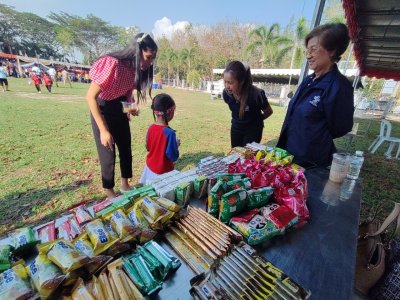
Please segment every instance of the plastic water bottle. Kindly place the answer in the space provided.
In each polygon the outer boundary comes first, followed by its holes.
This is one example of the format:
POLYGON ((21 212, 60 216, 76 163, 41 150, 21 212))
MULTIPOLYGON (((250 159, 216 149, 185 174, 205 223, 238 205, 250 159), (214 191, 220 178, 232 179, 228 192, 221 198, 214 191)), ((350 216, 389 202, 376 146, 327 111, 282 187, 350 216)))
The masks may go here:
POLYGON ((351 196, 355 187, 356 181, 356 180, 348 178, 345 178, 341 186, 340 195, 339 199, 340 198, 342 200, 346 200, 350 199, 351 196))
POLYGON ((347 175, 347 178, 352 179, 358 179, 364 160, 363 153, 363 151, 356 151, 355 156, 353 156, 352 161, 351 159, 349 171, 347 175))

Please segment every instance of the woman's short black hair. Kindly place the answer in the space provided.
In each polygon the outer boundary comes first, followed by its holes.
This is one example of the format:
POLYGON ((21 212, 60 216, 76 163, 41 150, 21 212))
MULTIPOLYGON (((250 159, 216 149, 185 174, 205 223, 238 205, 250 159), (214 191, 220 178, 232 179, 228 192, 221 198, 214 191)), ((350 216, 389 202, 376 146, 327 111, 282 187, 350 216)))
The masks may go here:
POLYGON ((349 44, 350 39, 348 29, 346 25, 342 23, 330 23, 316 27, 306 36, 305 40, 305 44, 306 48, 310 39, 314 37, 318 37, 320 45, 328 51, 334 51, 334 54, 332 58, 333 62, 338 62, 341 58, 341 56, 346 50, 349 44))

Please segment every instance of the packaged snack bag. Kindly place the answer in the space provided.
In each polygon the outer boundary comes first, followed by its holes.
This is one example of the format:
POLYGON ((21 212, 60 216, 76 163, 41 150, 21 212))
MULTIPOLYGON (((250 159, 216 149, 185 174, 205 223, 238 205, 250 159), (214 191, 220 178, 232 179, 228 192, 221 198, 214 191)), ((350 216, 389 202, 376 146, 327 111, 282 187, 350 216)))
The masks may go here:
POLYGON ((33 247, 37 245, 40 241, 36 240, 33 230, 29 227, 24 227, 22 228, 16 229, 13 233, 12 231, 11 237, 13 241, 14 250, 14 254, 19 255, 17 256, 23 255, 27 252, 29 252, 33 247))
POLYGON ((152 198, 156 203, 165 208, 171 211, 175 212, 179 212, 181 208, 181 206, 170 200, 162 197, 157 197, 159 198, 153 197, 155 198, 152 198))
POLYGON ((281 234, 281 230, 270 220, 268 220, 263 216, 259 214, 255 214, 249 222, 243 221, 243 219, 239 216, 232 217, 230 224, 231 227, 240 233, 245 237, 246 241, 249 245, 256 245, 261 243, 277 235, 281 234))
POLYGON ((247 189, 251 188, 251 180, 248 178, 244 178, 242 179, 238 179, 226 182, 226 190, 227 192, 230 191, 237 189, 243 189, 247 190, 247 189))
POLYGON ((264 206, 268 204, 271 200, 274 190, 274 188, 270 187, 262 187, 264 188, 255 189, 247 191, 247 204, 248 208, 252 209, 253 208, 259 208, 264 206))
POLYGON ((141 199, 142 200, 138 202, 143 213, 143 214, 148 221, 150 225, 151 228, 156 229, 161 229, 163 224, 170 220, 173 217, 174 213, 170 211, 159 205, 149 197, 146 196, 141 199))
POLYGON ((72 292, 71 296, 73 300, 96 300, 94 296, 91 294, 89 290, 85 285, 81 277, 76 282, 72 290, 72 292))
POLYGON ((151 229, 150 226, 149 222, 147 220, 144 216, 141 210, 139 204, 141 203, 137 202, 134 206, 127 211, 129 219, 131 220, 133 224, 138 226, 141 230, 139 238, 139 242, 142 243, 146 242, 153 239, 156 235, 157 231, 151 229))
POLYGON ((111 224, 111 226, 118 235, 122 242, 128 242, 134 240, 140 233, 140 228, 132 223, 121 208, 119 208, 103 216, 104 219, 111 224))
POLYGON ((61 238, 67 241, 70 241, 80 234, 82 233, 82 231, 77 222, 75 218, 75 217, 70 216, 72 217, 66 219, 65 221, 61 223, 61 225, 56 228, 57 233, 58 231, 57 238, 61 238))
POLYGON ((28 275, 22 263, 20 263, 0 274, 0 300, 19 299, 27 299, 34 298, 35 293, 30 285, 28 275))
POLYGON ((39 293, 41 299, 47 299, 58 287, 61 283, 65 280, 66 276, 62 274, 58 267, 49 260, 44 252, 39 251, 39 254, 32 263, 29 264, 26 268, 31 278, 36 289, 39 293))
POLYGON ((38 237, 41 242, 41 243, 45 243, 50 242, 55 240, 56 238, 55 222, 54 220, 50 222, 45 224, 42 226, 36 229, 38 237))
POLYGON ((87 232, 84 232, 75 239, 72 242, 73 246, 80 252, 86 255, 86 256, 91 257, 95 256, 93 246, 89 239, 87 232))
POLYGON ((12 249, 13 249, 11 245, 5 244, 0 244, 0 272, 2 272, 4 270, 11 268, 11 263, 10 258, 12 249))
POLYGON ((213 216, 218 218, 220 202, 222 196, 225 192, 225 189, 226 181, 222 180, 218 180, 216 183, 210 190, 207 201, 207 212, 213 216))
POLYGON ((75 218, 79 225, 82 225, 88 222, 92 219, 92 217, 88 211, 85 204, 81 204, 77 206, 70 209, 68 210, 72 212, 75 217, 75 218))
POLYGON ((241 179, 245 177, 245 174, 243 173, 238 173, 234 174, 228 173, 219 173, 214 176, 219 180, 229 181, 241 179))
POLYGON ((57 265, 62 271, 65 274, 80 268, 89 262, 90 262, 90 258, 84 254, 79 252, 68 242, 64 240, 57 240, 50 246, 47 255, 50 261, 57 265))
POLYGON ((95 219, 85 225, 86 232, 87 232, 90 240, 94 248, 94 251, 95 255, 101 254, 103 252, 113 245, 114 243, 118 241, 118 239, 116 239, 109 234, 105 227, 103 222, 99 219, 95 219))
POLYGON ((202 175, 203 176, 197 176, 194 180, 194 197, 196 197, 198 199, 205 198, 203 197, 207 196, 207 187, 208 181, 206 176, 202 175))
POLYGON ((222 195, 220 203, 219 215, 219 219, 224 223, 228 223, 230 221, 231 217, 238 214, 244 210, 246 206, 246 199, 247 195, 246 190, 241 189, 237 189, 222 195))

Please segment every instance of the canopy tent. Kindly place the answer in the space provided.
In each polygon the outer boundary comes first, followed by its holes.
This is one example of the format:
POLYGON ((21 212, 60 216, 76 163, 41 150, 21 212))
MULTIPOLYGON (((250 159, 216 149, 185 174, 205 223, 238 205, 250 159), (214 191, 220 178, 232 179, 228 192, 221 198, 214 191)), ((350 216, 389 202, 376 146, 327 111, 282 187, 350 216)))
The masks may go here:
POLYGON ((357 60, 360 71, 360 76, 374 77, 388 79, 400 80, 400 0, 343 0, 343 5, 349 29, 350 36, 354 44, 354 53, 357 60))

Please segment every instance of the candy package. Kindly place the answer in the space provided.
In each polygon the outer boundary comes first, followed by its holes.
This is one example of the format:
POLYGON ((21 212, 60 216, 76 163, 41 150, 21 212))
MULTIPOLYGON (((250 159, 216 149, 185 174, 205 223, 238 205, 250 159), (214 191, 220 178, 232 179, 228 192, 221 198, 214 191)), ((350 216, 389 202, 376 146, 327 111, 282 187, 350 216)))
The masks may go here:
POLYGON ((58 267, 49 260, 44 252, 39 251, 39 254, 32 263, 29 264, 26 268, 30 276, 37 291, 39 292, 41 299, 46 299, 59 287, 61 283, 65 280, 66 276, 62 274, 58 267))
POLYGON ((22 263, 20 263, 9 269, 0 274, 0 300, 19 299, 34 299, 35 294, 30 284, 29 280, 28 275, 22 263))
POLYGON ((193 190, 193 183, 188 182, 184 182, 176 186, 175 191, 175 200, 177 204, 183 207, 187 205, 189 203, 193 190))
POLYGON ((82 231, 77 222, 75 218, 71 216, 63 221, 56 229, 57 233, 58 231, 57 238, 59 239, 61 238, 67 241, 70 241, 80 234, 82 233, 82 231))
POLYGON ((207 196, 207 189, 208 181, 206 176, 202 175, 201 176, 197 176, 194 180, 194 198, 195 196, 198 200, 207 196))
POLYGON ((154 201, 161 206, 173 212, 179 212, 181 208, 181 206, 170 200, 166 198, 160 197, 156 198, 153 198, 154 201))
POLYGON ((90 258, 86 254, 78 252, 70 243, 64 240, 57 240, 50 246, 47 255, 50 261, 57 265, 62 271, 65 274, 72 271, 82 267, 89 262, 90 262, 90 258))
POLYGON ((226 182, 226 190, 227 192, 230 191, 237 189, 243 189, 247 190, 247 189, 251 188, 251 180, 248 178, 242 178, 244 179, 239 179, 233 180, 226 182))

